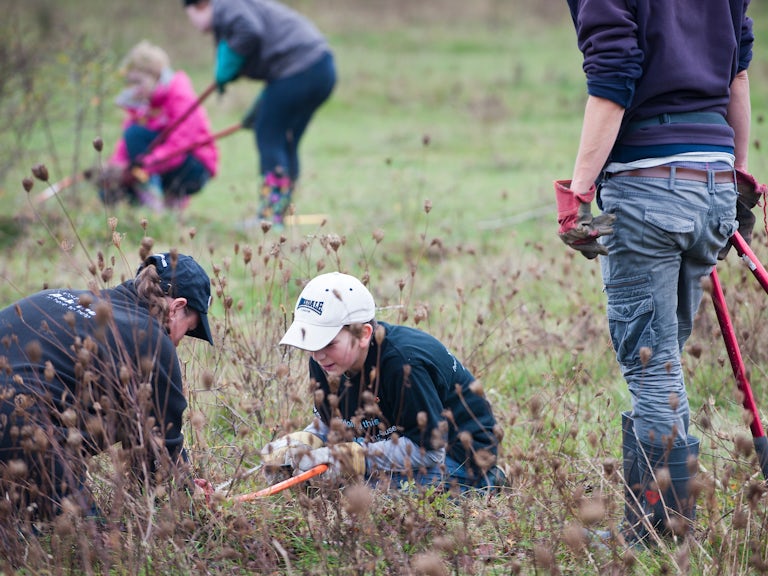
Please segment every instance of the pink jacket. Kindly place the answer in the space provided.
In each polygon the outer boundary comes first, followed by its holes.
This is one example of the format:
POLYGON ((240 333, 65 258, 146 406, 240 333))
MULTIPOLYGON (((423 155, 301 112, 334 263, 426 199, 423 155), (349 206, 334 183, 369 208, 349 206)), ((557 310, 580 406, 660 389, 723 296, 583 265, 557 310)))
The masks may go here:
MULTIPOLYGON (((143 158, 142 165, 149 173, 162 174, 179 166, 183 161, 187 152, 193 154, 209 171, 212 177, 216 175, 218 168, 218 150, 214 140, 188 150, 192 144, 211 138, 212 134, 208 117, 205 108, 199 104, 188 117, 171 131, 163 142, 152 148, 151 152, 143 158)), ((177 70, 167 83, 159 82, 151 96, 148 106, 134 107, 124 106, 126 114, 123 124, 123 131, 132 124, 140 124, 151 130, 161 132, 189 110, 198 99, 187 73, 177 70)), ((125 166, 130 162, 124 139, 120 138, 110 159, 110 163, 125 166)))

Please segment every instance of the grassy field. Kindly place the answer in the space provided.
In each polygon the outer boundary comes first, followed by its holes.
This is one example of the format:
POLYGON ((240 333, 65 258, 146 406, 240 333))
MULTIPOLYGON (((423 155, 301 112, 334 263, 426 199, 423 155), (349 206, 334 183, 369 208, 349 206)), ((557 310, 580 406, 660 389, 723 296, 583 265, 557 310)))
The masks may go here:
MULTIPOLYGON (((318 23, 334 47, 339 74, 337 91, 311 124, 302 147, 303 175, 295 198, 297 215, 324 217, 321 224, 290 226, 281 233, 242 226, 256 211, 259 184, 253 134, 244 130, 220 141, 221 171, 183 214, 152 215, 125 205, 106 211, 88 182, 74 186, 32 211, 21 182, 39 162, 47 165, 51 183, 104 161, 118 135, 120 114, 111 103, 120 86, 115 70, 123 54, 142 37, 167 46, 175 66, 188 70, 200 92, 211 82, 214 46, 187 23, 178 3, 77 1, 52 10, 44 0, 32 0, 11 10, 1 25, 10 46, 0 57, 18 73, 0 83, 0 195, 4 208, 1 221, 0 302, 8 303, 42 286, 105 284, 87 270, 100 254, 115 269, 110 285, 134 274, 141 241, 191 254, 211 272, 216 291, 212 316, 217 347, 184 341, 180 349, 189 391, 190 417, 185 434, 198 474, 217 484, 258 463, 258 449, 272 438, 311 419, 305 355, 277 347, 302 282, 322 271, 339 270, 368 277, 383 320, 418 326, 440 337, 481 380, 505 433, 500 460, 514 485, 493 499, 452 499, 436 493, 324 492, 299 490, 244 505, 217 498, 214 507, 176 508, 168 501, 127 492, 117 507, 109 454, 95 460, 92 474, 101 502, 118 528, 95 538, 73 517, 11 544, 8 555, 23 573, 500 574, 684 573, 745 574, 768 572, 767 520, 762 478, 740 439, 749 438, 711 305, 706 300, 684 360, 695 435, 702 437, 702 479, 695 543, 636 554, 593 546, 581 539, 580 527, 609 527, 621 518, 620 413, 629 407, 628 393, 615 363, 607 332, 598 264, 567 250, 557 238, 552 180, 571 176, 586 89, 566 7, 550 0, 531 8, 518 1, 387 3, 346 0, 304 0, 292 3, 318 23), (100 155, 91 144, 96 137, 106 142, 100 155)), ((718 266, 742 341, 758 407, 767 405, 766 297, 734 255, 718 266)), ((768 12, 755 4, 759 46, 751 72, 753 95, 752 172, 768 180, 765 115, 768 108, 768 12)), ((260 87, 241 80, 204 103, 216 131, 238 122, 260 87)), ((257 475, 234 483, 235 494, 265 486, 257 475)), ((760 225, 753 245, 758 255, 768 254, 766 234, 760 225)), ((46 188, 35 181, 31 196, 46 188)))

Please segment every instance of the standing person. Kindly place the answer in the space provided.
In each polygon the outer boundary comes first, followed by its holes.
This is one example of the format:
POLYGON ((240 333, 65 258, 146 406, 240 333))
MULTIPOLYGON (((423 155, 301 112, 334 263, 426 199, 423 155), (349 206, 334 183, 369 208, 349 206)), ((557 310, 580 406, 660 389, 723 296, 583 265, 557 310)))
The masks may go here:
POLYGON ((186 334, 213 343, 207 316, 210 299, 210 279, 202 267, 190 257, 175 252, 152 255, 142 263, 135 278, 107 290, 47 289, 22 299, 0 311, 0 330, 3 335, 0 410, 0 484, 2 491, 22 511, 36 508, 42 518, 59 513, 65 496, 87 513, 100 514, 85 483, 87 456, 99 453, 120 440, 131 452, 138 481, 147 481, 162 471, 171 472, 187 457, 183 447, 182 416, 187 406, 176 348, 186 334))
POLYGON ((299 143, 314 113, 330 97, 336 82, 334 58, 325 38, 308 19, 276 1, 268 0, 183 0, 187 14, 193 26, 204 33, 213 32, 216 49, 215 80, 221 92, 226 85, 240 77, 263 81, 264 87, 243 121, 243 126, 253 128, 259 157, 262 186, 257 219, 270 221, 278 227, 283 226, 284 216, 291 203, 293 191, 300 174, 299 143))
POLYGON ((198 99, 188 75, 182 71, 172 69, 168 55, 163 49, 146 41, 142 41, 133 47, 125 59, 123 71, 127 86, 115 101, 125 112, 121 137, 117 142, 100 182, 102 200, 110 204, 124 197, 134 203, 146 205, 155 210, 166 208, 182 210, 188 206, 191 196, 199 192, 218 171, 218 150, 213 138, 205 107, 196 104, 198 99))
POLYGON ((568 0, 583 60, 588 94, 580 143, 571 180, 555 182, 558 205, 559 234, 564 242, 590 259, 599 255, 607 300, 608 323, 613 346, 632 398, 632 410, 622 415, 626 507, 622 535, 631 542, 646 537, 650 527, 668 535, 685 533, 694 519, 694 497, 689 485, 695 475, 700 441, 689 434, 689 406, 680 358, 702 296, 701 280, 712 272, 719 254, 737 227, 737 184, 742 235, 748 237, 752 231, 746 217, 758 199, 758 185, 748 171, 750 104, 747 70, 752 57, 752 20, 745 15, 750 0, 640 0, 629 3, 622 0, 568 0), (592 219, 590 208, 599 184, 598 204, 604 213, 592 219), (669 472, 670 482, 655 482, 662 468, 669 472))
POLYGON ((457 484, 461 489, 499 487, 505 484, 504 474, 496 464, 500 433, 490 406, 472 374, 434 337, 420 330, 376 321, 374 299, 364 285, 354 277, 336 272, 317 276, 306 285, 296 303, 293 322, 279 343, 310 351, 309 374, 315 387, 314 422, 302 431, 291 433, 262 448, 262 462, 269 477, 280 467, 306 470, 321 463, 331 465, 325 476, 338 480, 347 477, 359 476, 397 486, 412 479, 421 484, 457 484))

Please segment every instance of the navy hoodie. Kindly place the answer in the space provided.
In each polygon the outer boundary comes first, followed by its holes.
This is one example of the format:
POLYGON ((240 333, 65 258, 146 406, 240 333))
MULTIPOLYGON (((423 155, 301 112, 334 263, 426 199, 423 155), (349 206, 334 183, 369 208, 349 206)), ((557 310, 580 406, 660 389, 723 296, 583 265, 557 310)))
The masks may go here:
POLYGON ((730 96, 730 85, 738 71, 747 70, 751 60, 754 38, 751 19, 746 16, 749 0, 567 0, 576 29, 589 94, 613 101, 626 109, 622 130, 610 160, 625 162, 651 156, 662 156, 695 151, 717 151, 734 152, 733 131, 725 122, 716 124, 697 122, 655 125, 637 130, 627 129, 629 123, 666 114, 709 112, 725 116, 730 96))
POLYGON ((310 375, 319 390, 323 390, 322 400, 315 405, 315 413, 329 426, 332 414, 327 395, 332 393, 338 396, 338 413, 334 414, 343 420, 359 441, 374 442, 386 440, 396 433, 429 450, 435 449, 433 442, 437 436, 447 443, 446 453, 459 463, 472 460, 457 436, 464 430, 472 436, 472 451, 485 450, 496 455, 498 442, 494 434, 496 422, 490 405, 485 398, 473 392, 470 385, 476 379, 436 338, 418 329, 378 322, 386 331, 380 345, 372 338, 363 371, 349 379, 343 375, 337 389, 331 390, 327 376, 317 362, 310 358, 310 375), (446 410, 449 414, 446 438, 435 432, 439 424, 446 419, 446 410), (366 396, 378 405, 378 410, 366 409, 366 396), (426 422, 419 422, 419 412, 426 414, 426 422))

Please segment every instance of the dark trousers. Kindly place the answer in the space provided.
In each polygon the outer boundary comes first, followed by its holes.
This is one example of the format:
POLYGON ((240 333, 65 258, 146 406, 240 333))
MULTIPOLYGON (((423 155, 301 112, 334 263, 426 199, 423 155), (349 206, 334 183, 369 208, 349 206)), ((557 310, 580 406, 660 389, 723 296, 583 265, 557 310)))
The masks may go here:
POLYGON ((270 172, 281 171, 293 181, 298 179, 300 172, 300 164, 298 152, 299 143, 311 119, 316 111, 329 97, 336 83, 336 74, 333 54, 327 53, 307 69, 297 74, 270 82, 265 86, 246 121, 255 131, 255 136, 260 162, 260 174, 263 176, 270 172))

